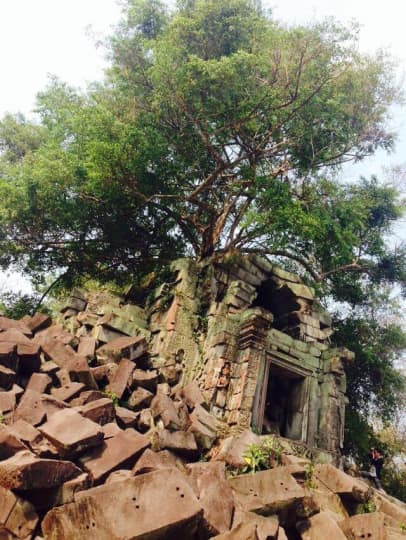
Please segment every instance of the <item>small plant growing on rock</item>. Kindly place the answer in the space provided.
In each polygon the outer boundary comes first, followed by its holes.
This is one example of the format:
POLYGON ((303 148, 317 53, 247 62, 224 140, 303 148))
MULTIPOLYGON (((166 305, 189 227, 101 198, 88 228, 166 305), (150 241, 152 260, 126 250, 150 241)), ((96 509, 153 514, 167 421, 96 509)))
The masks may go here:
POLYGON ((315 482, 313 477, 314 475, 314 467, 315 467, 313 462, 311 462, 306 466, 305 471, 305 483, 306 487, 315 489, 317 486, 315 482))
POLYGON ((281 460, 282 448, 276 439, 272 437, 267 437, 259 444, 253 444, 249 445, 243 456, 246 464, 241 472, 245 473, 249 472, 254 473, 259 471, 268 469, 280 464, 281 460))
POLYGON ((103 395, 111 400, 115 409, 116 408, 119 406, 119 399, 117 395, 113 392, 108 391, 104 391, 103 394, 103 395))
POLYGON ((358 505, 357 507, 356 514, 363 514, 372 513, 376 511, 377 510, 376 505, 373 499, 371 497, 369 500, 365 502, 358 505))

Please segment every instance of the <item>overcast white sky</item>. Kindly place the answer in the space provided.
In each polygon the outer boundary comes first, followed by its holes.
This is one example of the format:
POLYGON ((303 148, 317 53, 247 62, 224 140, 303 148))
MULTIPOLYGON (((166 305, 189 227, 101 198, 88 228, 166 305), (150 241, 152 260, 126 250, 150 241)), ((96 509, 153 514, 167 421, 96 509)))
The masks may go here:
MULTIPOLYGON (((52 74, 75 86, 85 87, 86 83, 101 78, 104 64, 103 51, 95 47, 93 38, 89 37, 88 27, 92 26, 92 34, 101 37, 107 34, 120 17, 120 7, 115 0, 0 0, 0 117, 7 111, 29 113, 34 107, 36 93, 45 87, 48 74, 52 74)), ((374 50, 379 47, 388 47, 400 61, 401 69, 406 69, 406 35, 405 26, 406 4, 398 0, 387 0, 383 3, 369 0, 264 0, 264 5, 272 7, 275 17, 294 24, 330 16, 334 16, 344 21, 355 19, 361 24, 361 47, 365 50, 374 50)), ((356 169, 357 174, 380 173, 382 165, 402 164, 406 162, 406 107, 395 111, 393 124, 400 134, 396 152, 390 156, 381 155, 375 160, 366 162, 356 169)), ((401 229, 397 236, 406 235, 405 230, 401 229)))

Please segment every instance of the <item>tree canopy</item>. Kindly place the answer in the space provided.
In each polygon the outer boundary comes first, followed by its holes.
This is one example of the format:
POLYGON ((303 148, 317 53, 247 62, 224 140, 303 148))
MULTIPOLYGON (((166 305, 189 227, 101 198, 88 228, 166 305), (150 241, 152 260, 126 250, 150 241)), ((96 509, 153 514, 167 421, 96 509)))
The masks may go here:
POLYGON ((95 84, 83 94, 54 79, 38 97, 38 122, 30 122, 22 116, 5 116, 0 126, 0 261, 3 266, 17 263, 34 276, 57 269, 64 272, 66 280, 88 275, 120 279, 185 254, 203 258, 223 250, 255 251, 292 261, 315 282, 334 281, 344 291, 349 278, 335 277, 358 273, 391 280, 404 279, 403 257, 390 251, 383 237, 401 211, 396 191, 372 179, 353 184, 337 183, 334 174, 343 163, 370 155, 378 148, 391 148, 394 135, 387 130, 388 108, 398 97, 392 61, 381 52, 371 57, 357 52, 357 27, 345 27, 333 21, 301 27, 284 27, 250 0, 180 2, 172 13, 158 1, 128 0, 123 19, 109 42, 111 66, 103 83, 95 84))

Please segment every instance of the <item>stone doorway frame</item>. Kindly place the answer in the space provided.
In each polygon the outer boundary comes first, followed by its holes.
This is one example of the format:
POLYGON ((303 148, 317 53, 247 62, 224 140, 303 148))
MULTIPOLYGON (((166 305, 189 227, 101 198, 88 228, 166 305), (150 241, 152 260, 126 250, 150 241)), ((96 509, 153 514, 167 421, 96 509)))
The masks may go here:
POLYGON ((308 432, 310 404, 310 381, 313 374, 312 370, 298 365, 286 359, 277 358, 271 351, 266 351, 262 359, 258 376, 258 381, 254 398, 252 416, 252 428, 261 435, 264 419, 267 391, 269 382, 271 366, 274 365, 289 373, 303 378, 303 390, 304 394, 303 415, 301 434, 299 438, 293 439, 306 444, 308 432))

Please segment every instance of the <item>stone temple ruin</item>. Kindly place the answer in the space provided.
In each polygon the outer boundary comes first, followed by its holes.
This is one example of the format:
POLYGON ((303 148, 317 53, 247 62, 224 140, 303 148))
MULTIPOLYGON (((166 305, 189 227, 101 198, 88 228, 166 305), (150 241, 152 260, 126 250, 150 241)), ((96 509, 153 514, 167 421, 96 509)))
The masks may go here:
POLYGON ((332 333, 330 316, 319 306, 312 290, 301 282, 300 278, 279 268, 256 256, 244 259, 224 260, 211 265, 200 267, 191 261, 183 260, 174 264, 175 278, 173 284, 164 284, 157 290, 151 306, 151 351, 154 367, 166 367, 182 373, 183 381, 197 380, 216 417, 225 421, 231 430, 251 427, 259 433, 273 433, 334 453, 338 452, 343 440, 346 381, 344 366, 354 357, 348 350, 329 347, 329 337, 332 333))
POLYGON ((103 290, 88 293, 75 289, 62 307, 58 322, 41 313, 15 320, 0 316, 0 538, 10 540, 209 540, 305 540, 369 538, 401 540, 399 524, 406 529, 406 505, 376 491, 360 478, 355 478, 334 467, 342 442, 345 402, 345 363, 353 359, 349 350, 330 348, 331 320, 315 299, 313 291, 298 278, 255 256, 219 258, 204 264, 182 259, 174 263, 169 273, 147 276, 141 285, 130 288, 125 298, 103 290), (359 506, 367 503, 378 511, 357 516, 359 506), (260 471, 249 456, 265 451, 260 471), (272 432, 280 437, 260 436, 272 432))
POLYGON ((172 386, 179 383, 183 386, 191 381, 197 381, 213 414, 223 422, 225 433, 236 433, 250 427, 258 433, 273 433, 337 455, 343 441, 346 381, 345 364, 353 359, 351 351, 329 347, 332 320, 315 299, 313 290, 302 283, 298 276, 284 271, 256 255, 245 258, 227 258, 203 266, 185 258, 172 264, 173 272, 167 283, 162 283, 146 301, 147 309, 128 304, 124 311, 116 297, 116 307, 97 307, 103 318, 92 321, 92 304, 77 317, 77 311, 87 304, 77 291, 65 307, 63 317, 64 326, 79 337, 92 336, 102 343, 126 335, 142 335, 147 338, 149 355, 147 368, 159 371, 163 380, 172 386))

